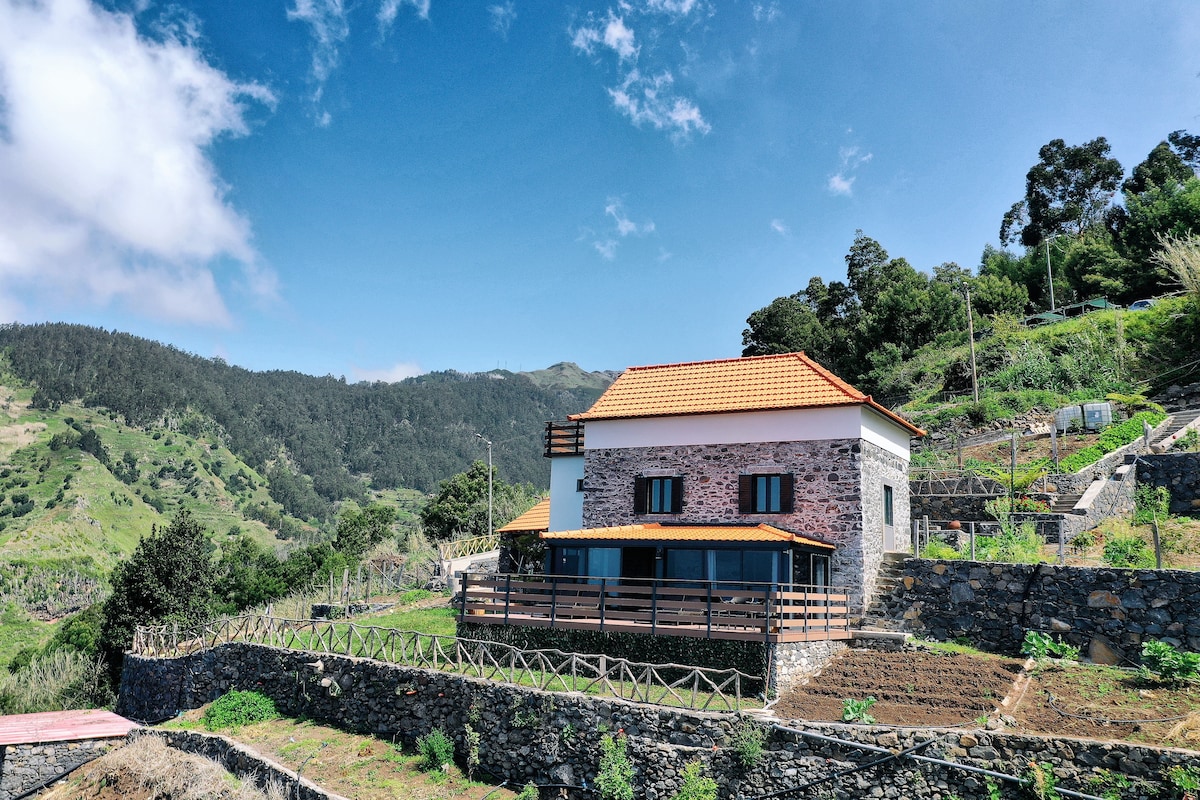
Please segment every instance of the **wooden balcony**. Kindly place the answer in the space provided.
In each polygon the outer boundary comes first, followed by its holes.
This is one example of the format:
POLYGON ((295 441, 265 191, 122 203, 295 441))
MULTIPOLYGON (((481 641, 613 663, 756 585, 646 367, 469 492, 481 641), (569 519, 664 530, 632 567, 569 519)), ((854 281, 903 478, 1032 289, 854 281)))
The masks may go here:
POLYGON ((570 455, 582 455, 584 451, 584 423, 580 421, 566 421, 558 422, 552 421, 546 423, 544 450, 544 456, 549 458, 557 456, 570 455))
POLYGON ((761 641, 771 643, 850 639, 847 592, 841 587, 629 579, 589 579, 570 576, 503 575, 470 573, 464 575, 458 620, 463 622, 649 634, 698 638, 761 641))

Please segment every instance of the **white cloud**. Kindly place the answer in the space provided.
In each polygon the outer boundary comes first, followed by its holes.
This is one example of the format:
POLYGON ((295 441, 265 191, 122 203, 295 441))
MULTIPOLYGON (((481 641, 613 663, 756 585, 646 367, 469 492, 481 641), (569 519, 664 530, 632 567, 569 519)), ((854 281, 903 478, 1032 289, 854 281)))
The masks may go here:
POLYGON ((593 242, 593 245, 599 254, 606 260, 611 261, 615 259, 618 242, 613 239, 605 239, 607 240, 593 242))
POLYGON ((625 25, 624 18, 617 15, 611 9, 603 20, 597 20, 590 14, 587 23, 581 26, 572 33, 572 43, 575 48, 592 55, 596 45, 601 44, 613 51, 623 61, 636 58, 639 52, 634 32, 625 25))
POLYGON ((363 382, 383 382, 392 383, 401 381, 407 378, 414 377, 427 372, 415 362, 399 362, 389 367, 373 369, 351 366, 351 374, 354 381, 363 382))
POLYGON ((698 7, 699 3, 695 0, 646 0, 645 7, 646 11, 652 13, 664 13, 677 16, 687 16, 698 7))
POLYGON ((132 16, 104 10, 84 0, 0 0, 0 245, 0 288, 8 320, 19 315, 22 303, 16 295, 45 297, 51 304, 120 304, 148 317, 194 323, 228 324, 229 314, 209 264, 228 257, 243 264, 245 289, 269 296, 274 292, 274 274, 257 262, 249 224, 226 200, 225 189, 205 150, 221 135, 247 135, 246 101, 274 105, 274 95, 262 85, 235 82, 206 62, 190 38, 194 33, 187 24, 163 33, 160 42, 139 36, 132 16))
POLYGON ((382 0, 377 16, 380 33, 385 35, 389 32, 397 17, 401 5, 411 5, 418 17, 425 20, 429 20, 430 6, 430 0, 382 0))
POLYGON ((617 233, 622 237, 634 234, 641 236, 654 232, 656 226, 652 220, 640 224, 633 221, 625 214, 622 203, 619 199, 610 198, 605 207, 605 214, 612 217, 616 224, 617 233))
POLYGON ((752 8, 752 14, 755 21, 771 23, 776 21, 780 17, 782 12, 778 3, 773 0, 769 3, 755 3, 752 8))
POLYGON ((323 85, 338 64, 340 46, 349 37, 349 24, 342 0, 294 0, 295 6, 287 9, 287 19, 295 21, 301 21, 310 27, 314 41, 311 71, 313 80, 317 85, 314 96, 315 101, 320 99, 323 85))
POLYGON ((827 186, 828 190, 832 193, 837 195, 850 196, 853 190, 854 176, 848 177, 842 174, 835 174, 828 179, 827 186))
POLYGON ((781 219, 775 218, 770 221, 770 228, 776 233, 782 236, 786 236, 790 235, 790 231, 787 225, 781 219))
POLYGON ((508 0, 508 2, 489 6, 488 10, 491 21, 491 28, 506 39, 512 24, 515 20, 517 16, 513 0, 508 0))
POLYGON ((865 153, 857 146, 839 148, 840 170, 828 179, 827 188, 832 194, 844 196, 851 196, 853 192, 853 185, 856 179, 855 173, 859 167, 873 160, 873 154, 868 152, 865 153))
POLYGON ((686 138, 693 132, 707 134, 712 128, 704 119, 698 107, 688 99, 674 94, 673 89, 674 78, 668 71, 650 78, 644 77, 635 69, 628 74, 620 87, 608 90, 615 107, 637 126, 648 124, 657 130, 665 130, 678 139, 686 138))

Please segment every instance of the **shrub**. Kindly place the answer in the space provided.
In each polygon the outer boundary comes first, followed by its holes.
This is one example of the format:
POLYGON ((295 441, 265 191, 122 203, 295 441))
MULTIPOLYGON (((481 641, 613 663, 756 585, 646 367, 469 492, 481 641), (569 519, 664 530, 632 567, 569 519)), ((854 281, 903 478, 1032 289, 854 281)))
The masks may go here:
POLYGON ((961 559, 962 555, 957 550, 946 543, 938 539, 931 539, 921 551, 921 557, 926 559, 941 560, 954 560, 961 559))
POLYGON ((623 734, 615 738, 605 733, 601 740, 602 751, 598 773, 595 780, 595 786, 602 800, 633 800, 634 796, 632 782, 634 771, 627 752, 627 742, 623 734))
POLYGON ((1165 775, 1166 779, 1178 797, 1195 799, 1200 791, 1200 767, 1185 767, 1181 765, 1176 765, 1167 769, 1165 775))
POLYGON ((1148 544, 1138 536, 1131 534, 1116 534, 1108 539, 1104 547, 1102 558, 1105 563, 1113 567, 1124 568, 1148 569, 1154 568, 1156 563, 1154 554, 1148 544))
POLYGON ((1140 483, 1135 490, 1135 507, 1133 519, 1134 524, 1152 524, 1156 519, 1165 521, 1170 515, 1170 491, 1165 487, 1155 487, 1140 483))
POLYGON ((1027 795, 1038 800, 1056 800, 1061 797, 1056 787, 1057 780, 1054 774, 1052 765, 1048 763, 1039 764, 1031 761, 1028 769, 1022 777, 1024 781, 1024 786, 1027 795))
POLYGON ((1181 651, 1164 641, 1146 641, 1142 647, 1142 661, 1144 668, 1162 680, 1172 682, 1196 678, 1200 673, 1200 654, 1191 652, 1181 651))
POLYGON ((976 553, 979 560, 1007 563, 1037 563, 1044 560, 1044 540, 1038 535, 1034 523, 1026 522, 1018 526, 1002 520, 1000 531, 993 536, 976 537, 976 553))
POLYGON ((426 771, 438 771, 453 762, 454 748, 453 743, 441 729, 435 728, 427 734, 418 738, 417 743, 418 750, 423 759, 422 768, 426 771))
POLYGON ((273 719, 279 716, 272 699, 256 691, 233 690, 214 701, 204 712, 202 720, 207 730, 216 730, 220 728, 236 728, 246 725, 273 719))
POLYGON ((529 781, 516 796, 515 800, 539 800, 540 794, 538 787, 535 783, 529 781))
POLYGON ((1063 641, 1061 637, 1053 640, 1049 635, 1033 630, 1028 630, 1024 636, 1021 653, 1038 661, 1042 661, 1052 657, 1067 660, 1078 660, 1080 656, 1080 649, 1063 641))
POLYGON ((683 777, 679 791, 672 796, 672 800, 716 800, 718 787, 714 779, 703 774, 703 766, 701 762, 695 761, 690 763, 684 768, 683 777))
POLYGON ((765 741, 765 733, 762 728, 746 718, 734 732, 731 738, 731 746, 740 765, 746 769, 752 768, 760 762, 763 756, 763 745, 765 741))

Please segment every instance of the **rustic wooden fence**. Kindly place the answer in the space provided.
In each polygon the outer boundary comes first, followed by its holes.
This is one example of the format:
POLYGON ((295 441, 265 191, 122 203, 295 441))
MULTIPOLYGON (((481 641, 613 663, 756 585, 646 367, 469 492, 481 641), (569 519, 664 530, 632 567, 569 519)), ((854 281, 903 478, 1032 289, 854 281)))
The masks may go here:
POLYGON ((465 573, 459 604, 461 622, 640 633, 697 638, 760 641, 771 643, 813 641, 850 638, 847 589, 839 587, 653 579, 643 580, 465 573))
POLYGON ((757 702, 745 695, 754 687, 762 686, 762 679, 734 669, 714 669, 675 664, 647 664, 596 654, 569 653, 557 650, 524 650, 500 643, 324 620, 293 620, 261 615, 251 615, 216 620, 183 630, 176 625, 138 626, 130 653, 150 657, 176 657, 234 642, 251 643, 322 654, 354 656, 410 667, 449 672, 537 688, 541 690, 601 694, 636 702, 698 710, 735 711, 757 702))
POLYGON ((494 533, 487 535, 466 539, 457 540, 438 544, 439 557, 443 562, 489 552, 499 548, 499 535, 494 533))

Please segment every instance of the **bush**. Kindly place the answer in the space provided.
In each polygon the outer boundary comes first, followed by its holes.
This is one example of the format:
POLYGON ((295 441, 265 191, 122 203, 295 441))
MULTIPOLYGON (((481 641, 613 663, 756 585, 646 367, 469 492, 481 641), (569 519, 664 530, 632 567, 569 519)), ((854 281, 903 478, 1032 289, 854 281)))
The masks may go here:
POLYGON ((1142 644, 1142 660, 1144 668, 1161 680, 1172 682, 1194 679, 1200 674, 1200 654, 1182 651, 1164 641, 1149 641, 1142 644))
POLYGON ((1155 487, 1144 484, 1138 484, 1135 490, 1135 507, 1133 518, 1134 524, 1152 524, 1156 519, 1165 521, 1170 515, 1170 491, 1165 487, 1155 487))
POLYGON ((1050 657, 1074 661, 1080 658, 1080 649, 1063 641, 1060 636, 1056 641, 1046 634, 1032 630, 1028 630, 1025 635, 1021 651, 1025 655, 1038 661, 1044 661, 1050 657))
POLYGON ((453 763, 454 747, 453 743, 442 730, 435 728, 429 733, 417 739, 418 750, 423 758, 422 767, 425 771, 436 771, 441 770, 447 765, 453 763))
POLYGON ((672 800, 716 800, 718 788, 716 782, 711 778, 703 775, 703 766, 701 762, 695 761, 690 763, 684 768, 683 777, 679 791, 672 796, 672 800))
POLYGON ((214 701, 204 712, 202 720, 207 730, 216 730, 220 728, 238 728, 242 726, 277 718, 279 715, 272 699, 256 691, 233 690, 214 701))
POLYGON ((869 712, 870 708, 877 702, 876 698, 870 696, 864 699, 847 698, 843 700, 842 722, 854 722, 866 724, 873 724, 877 721, 869 712))
POLYGON ((516 796, 515 800, 539 800, 540 794, 538 787, 535 783, 529 781, 516 796))
POLYGON ((602 751, 598 773, 595 780, 595 786, 602 800, 633 800, 634 796, 632 785, 634 770, 627 753, 627 742, 622 734, 615 738, 605 733, 601 740, 602 751))
POLYGON ((1148 544, 1138 536, 1131 534, 1116 534, 1108 539, 1104 546, 1102 558, 1105 563, 1111 566, 1121 568, 1150 569, 1155 567, 1156 563, 1154 553, 1148 544))
POLYGON ((765 733, 761 727, 750 720, 746 718, 734 732, 731 741, 731 745, 736 755, 738 763, 745 769, 753 768, 760 762, 763 756, 763 745, 765 741, 765 733))

